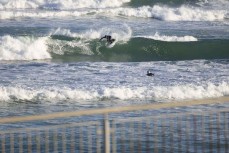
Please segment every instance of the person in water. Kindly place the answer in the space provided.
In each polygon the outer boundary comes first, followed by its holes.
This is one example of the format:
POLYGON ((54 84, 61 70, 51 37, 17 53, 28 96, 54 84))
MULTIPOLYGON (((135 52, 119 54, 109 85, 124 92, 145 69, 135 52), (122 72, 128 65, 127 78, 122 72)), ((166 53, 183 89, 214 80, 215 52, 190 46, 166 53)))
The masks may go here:
POLYGON ((106 39, 109 44, 112 44, 115 40, 116 39, 111 39, 113 38, 109 35, 106 35, 100 39, 101 42, 102 39, 106 39))
POLYGON ((147 72, 147 76, 154 76, 154 74, 148 70, 147 72))

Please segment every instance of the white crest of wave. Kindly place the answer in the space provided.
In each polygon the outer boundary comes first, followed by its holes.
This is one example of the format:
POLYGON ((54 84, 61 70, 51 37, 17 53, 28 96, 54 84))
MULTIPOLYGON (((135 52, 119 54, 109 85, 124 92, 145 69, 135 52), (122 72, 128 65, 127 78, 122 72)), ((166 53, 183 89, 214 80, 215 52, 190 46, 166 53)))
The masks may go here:
POLYGON ((227 12, 226 11, 216 10, 207 10, 199 8, 188 6, 182 6, 178 8, 173 8, 165 6, 155 5, 153 7, 147 6, 145 6, 137 8, 119 8, 110 10, 106 10, 109 12, 113 14, 127 16, 139 17, 150 18, 154 18, 162 20, 175 21, 206 21, 223 20, 225 17, 227 12))
POLYGON ((67 7, 67 9, 84 8, 101 8, 114 7, 118 7, 124 4, 125 3, 132 1, 130 0, 112 0, 112 2, 109 0, 79 0, 71 1, 73 0, 68 1, 60 0, 57 2, 60 3, 62 7, 66 9, 67 7))
MULTIPOLYGON (((94 54, 92 50, 89 42, 95 40, 99 42, 99 39, 104 36, 107 35, 111 35, 115 40, 115 42, 111 44, 114 45, 112 46, 106 46, 109 47, 113 47, 116 43, 124 43, 128 42, 132 35, 132 31, 130 27, 124 23, 123 28, 116 29, 118 28, 116 27, 103 27, 99 29, 90 29, 80 33, 72 32, 71 30, 67 29, 57 28, 59 29, 54 30, 50 33, 51 37, 53 35, 58 35, 70 37, 75 38, 81 38, 70 41, 62 41, 60 42, 56 40, 52 42, 52 45, 54 48, 53 52, 60 55, 65 54, 63 53, 68 52, 68 50, 64 50, 64 47, 62 46, 68 46, 74 48, 79 48, 78 52, 79 51, 82 54, 88 55, 92 55, 94 54)), ((102 45, 98 45, 98 46, 96 49, 99 55, 99 47, 102 45)))
POLYGON ((1 11, 0 15, 0 19, 5 19, 18 18, 22 17, 39 18, 47 18, 62 17, 71 16, 75 17, 82 16, 87 14, 95 12, 93 10, 85 11, 40 11, 42 12, 36 11, 30 11, 32 10, 27 11, 17 10, 19 11, 4 10, 6 11, 1 11))
POLYGON ((150 88, 144 87, 140 87, 130 88, 132 87, 101 88, 88 90, 84 89, 58 88, 48 89, 24 89, 20 87, 0 87, 0 101, 7 101, 12 99, 25 100, 41 99, 42 100, 64 100, 68 99, 75 100, 90 100, 113 99, 129 100, 134 99, 138 99, 145 100, 150 99, 162 101, 160 100, 179 100, 196 99, 211 98, 225 96, 229 96, 229 83, 223 82, 217 85, 210 83, 203 86, 189 85, 165 86, 157 86, 150 88))
MULTIPOLYGON (((40 18, 45 17, 45 18, 60 17, 64 17, 69 16, 76 17, 85 15, 96 14, 105 14, 111 16, 120 16, 118 15, 131 17, 148 18, 153 18, 161 20, 174 21, 209 21, 222 20, 226 18, 228 13, 228 11, 219 9, 220 10, 205 9, 205 8, 189 6, 183 6, 176 8, 165 6, 158 5, 154 5, 153 7, 148 6, 144 6, 136 8, 123 8, 125 7, 113 8, 109 7, 97 9, 76 10, 70 9, 61 10, 57 11, 49 10, 43 11, 45 10, 39 11, 41 10, 25 10, 27 11, 19 10, 2 10, 0 14, 0 19, 6 19, 22 17, 40 18)), ((0 5, 0 9, 5 6, 0 5)), ((109 2, 108 4, 113 4, 113 2, 111 3, 109 2)), ((98 6, 100 6, 99 3, 98 6)))
POLYGON ((7 9, 33 9, 37 8, 54 9, 68 9, 87 8, 101 8, 114 7, 118 7, 122 5, 131 1, 132 0, 112 0, 112 2, 109 0, 1 0, 0 3, 0 8, 7 9))
POLYGON ((202 7, 208 7, 210 6, 211 8, 225 10, 229 10, 227 9, 229 6, 229 1, 227 0, 198 0, 196 4, 202 7))
POLYGON ((67 46, 73 48, 78 48, 78 52, 82 53, 80 54, 89 55, 93 55, 94 53, 92 52, 90 47, 88 43, 81 40, 76 40, 74 41, 50 41, 51 44, 53 49, 51 49, 51 53, 52 52, 56 54, 63 55, 64 53, 69 51, 69 49, 68 47, 66 51, 66 48, 63 46, 67 46))
POLYGON ((187 42, 194 41, 198 41, 198 39, 192 36, 185 36, 181 37, 175 36, 171 36, 161 35, 157 32, 152 36, 135 36, 137 37, 141 37, 150 39, 163 41, 174 42, 187 42))
POLYGON ((157 87, 156 90, 154 90, 153 94, 157 100, 158 99, 180 100, 189 99, 194 99, 213 98, 217 97, 228 96, 229 94, 229 84, 225 82, 221 83, 222 84, 217 85, 210 83, 204 86, 186 85, 179 86, 165 87, 157 87))
POLYGON ((0 37, 0 47, 1 45, 0 52, 0 60, 24 60, 43 59, 47 59, 51 58, 51 57, 47 50, 48 50, 46 43, 47 38, 45 37, 38 38, 28 37, 14 37, 7 35, 5 36, 0 37))
POLYGON ((0 1, 0 2, 2 6, 2 8, 7 9, 24 9, 31 8, 35 8, 39 7, 38 3, 36 1, 34 2, 35 1, 25 0, 6 0, 4 1, 0 1))
POLYGON ((39 90, 33 89, 26 89, 19 87, 0 87, 0 100, 3 101, 8 101, 12 99, 23 100, 31 100, 36 99, 36 100, 40 99, 49 100, 63 100, 67 99, 84 100, 89 100, 97 97, 99 96, 95 93, 92 93, 88 91, 80 90, 77 89, 73 90, 69 88, 57 89, 37 89, 39 90))
POLYGON ((81 33, 78 33, 72 32, 68 29, 64 29, 60 28, 56 29, 53 33, 52 31, 50 35, 61 35, 71 37, 79 38, 87 40, 99 39, 104 36, 106 35, 110 35, 115 39, 118 41, 127 41, 131 38, 132 34, 132 29, 127 25, 125 24, 121 26, 123 28, 111 27, 103 27, 99 29, 90 29, 85 31, 81 33))

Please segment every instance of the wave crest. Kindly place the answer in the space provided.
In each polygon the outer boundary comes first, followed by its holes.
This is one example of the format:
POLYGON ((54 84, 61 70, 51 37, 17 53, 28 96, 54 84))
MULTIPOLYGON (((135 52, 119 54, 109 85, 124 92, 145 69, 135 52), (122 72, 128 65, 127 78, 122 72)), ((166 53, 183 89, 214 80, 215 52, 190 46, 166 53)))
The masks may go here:
POLYGON ((118 7, 122 5, 131 1, 132 0, 112 0, 112 4, 110 0, 73 0, 75 1, 69 0, 54 0, 56 1, 50 0, 52 1, 46 0, 5 0, 4 2, 0 1, 0 8, 5 9, 34 9, 38 8, 49 9, 59 9, 57 10, 65 9, 72 10, 70 9, 87 8, 101 8, 114 7, 118 7))
POLYGON ((171 36, 161 35, 157 32, 152 36, 134 36, 137 38, 144 38, 156 40, 171 42, 185 42, 198 41, 198 39, 192 36, 181 36, 183 37, 175 36, 171 36))
POLYGON ((6 36, 0 37, 0 47, 1 45, 0 52, 0 60, 26 60, 43 59, 47 59, 51 58, 50 54, 48 52, 48 47, 46 43, 47 37, 36 38, 30 37, 14 37, 7 35, 6 36))
POLYGON ((76 33, 69 30, 70 29, 65 29, 59 28, 55 30, 54 30, 49 34, 52 35, 60 35, 70 37, 83 39, 88 40, 99 39, 105 35, 110 35, 115 39, 118 41, 127 41, 131 38, 132 34, 132 29, 127 25, 125 24, 120 26, 123 28, 111 27, 104 27, 97 29, 90 29, 80 33, 76 33))
POLYGON ((139 87, 133 88, 125 87, 107 88, 102 88, 94 89, 90 91, 82 89, 61 88, 43 89, 26 89, 18 87, 0 87, 0 101, 19 100, 46 100, 50 101, 67 100, 89 100, 114 99, 129 100, 133 99, 146 100, 154 100, 158 101, 165 100, 180 100, 210 98, 225 96, 229 96, 229 83, 223 82, 217 85, 210 83, 202 86, 190 85, 168 86, 157 86, 149 88, 145 87, 139 87))
POLYGON ((152 7, 148 6, 144 6, 137 8, 121 8, 110 10, 108 11, 114 14, 132 17, 151 18, 168 21, 206 21, 223 20, 225 17, 227 12, 226 11, 216 10, 206 10, 198 8, 193 7, 183 6, 176 8, 172 8, 165 6, 155 5, 152 7))
POLYGON ((124 16, 128 17, 147 18, 152 18, 160 20, 169 21, 208 21, 223 20, 228 17, 227 16, 227 11, 219 10, 208 10, 195 7, 182 6, 178 8, 172 8, 165 6, 156 5, 152 7, 148 6, 144 6, 137 8, 116 8, 100 9, 80 10, 76 10, 48 11, 34 11, 28 10, 30 11, 16 10, 18 11, 7 10, 1 11, 0 18, 1 19, 8 19, 21 17, 40 18, 66 17, 70 16, 71 17, 77 17, 85 15, 98 14, 105 14, 111 16, 124 16))

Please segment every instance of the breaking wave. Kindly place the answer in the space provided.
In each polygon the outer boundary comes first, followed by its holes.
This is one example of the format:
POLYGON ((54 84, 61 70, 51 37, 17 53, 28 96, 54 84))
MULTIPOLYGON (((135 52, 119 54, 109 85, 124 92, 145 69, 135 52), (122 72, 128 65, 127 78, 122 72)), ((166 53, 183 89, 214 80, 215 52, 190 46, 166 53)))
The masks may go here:
POLYGON ((54 0, 56 1, 50 0, 7 0, 1 0, 0 3, 1 9, 33 9, 37 8, 46 9, 67 9, 86 8, 99 8, 114 7, 118 7, 126 3, 130 2, 130 0, 112 0, 112 4, 110 1, 111 0, 72 0, 54 0))
POLYGON ((104 8, 119 7, 124 5, 133 6, 131 7, 151 6, 159 4, 161 5, 176 6, 186 5, 199 6, 213 6, 219 8, 216 6, 228 6, 229 2, 226 0, 175 0, 177 1, 171 0, 152 0, 154 1, 146 0, 140 0, 142 1, 136 0, 112 0, 112 4, 110 0, 19 0, 0 0, 0 9, 53 9, 58 10, 62 9, 69 10, 80 8, 104 8))
MULTIPOLYGON (((24 18, 22 17, 31 18, 38 18, 73 17, 77 17, 87 15, 101 15, 103 14, 111 16, 122 16, 129 17, 148 18, 152 18, 165 21, 211 21, 224 20, 228 18, 228 9, 224 9, 225 6, 229 6, 226 2, 219 2, 221 7, 211 1, 212 7, 198 7, 194 5, 189 5, 185 3, 179 6, 171 6, 167 4, 156 3, 153 5, 141 5, 137 7, 132 7, 123 5, 131 1, 129 0, 113 0, 112 3, 108 0, 86 0, 64 1, 60 0, 54 1, 27 0, 17 1, 18 0, 10 1, 5 1, 0 1, 0 19, 5 19, 24 18), (213 7, 217 5, 219 7, 213 7)), ((199 3, 204 2, 198 1, 199 3)))
POLYGON ((48 52, 48 47, 46 43, 47 38, 45 37, 38 38, 30 37, 15 37, 17 38, 7 35, 6 36, 0 37, 0 47, 1 45, 0 52, 0 60, 24 60, 43 59, 49 59, 52 57, 51 56, 48 52))
POLYGON ((146 38, 150 39, 163 41, 174 42, 185 42, 198 41, 198 39, 192 36, 182 36, 184 37, 172 36, 160 35, 160 34, 156 32, 153 36, 135 36, 135 38, 146 38))
POLYGON ((162 35, 158 33, 146 36, 144 35, 133 36, 131 28, 127 25, 123 25, 123 28, 110 28, 104 27, 97 29, 91 29, 80 33, 71 31, 68 29, 59 28, 55 30, 51 31, 49 35, 43 37, 25 36, 21 36, 15 37, 8 35, 0 37, 0 60, 35 60, 54 59, 69 61, 95 61, 134 62, 147 61, 170 60, 182 60, 205 59, 229 59, 229 53, 227 50, 229 47, 229 40, 216 40, 212 39, 200 40, 192 36, 176 36, 162 35), (107 34, 111 35, 115 40, 114 44, 109 45, 105 41, 99 41, 100 38, 107 34))
MULTIPOLYGON (((187 42, 174 42, 160 41, 144 38, 132 38, 128 43, 122 44, 115 44, 115 46, 111 47, 102 44, 96 40, 90 42, 87 46, 90 52, 88 55, 88 50, 84 50, 78 47, 73 47, 73 44, 69 45, 65 43, 64 44, 61 49, 61 54, 54 51, 59 48, 53 47, 52 49, 52 55, 53 59, 62 59, 66 61, 100 61, 123 62, 136 62, 149 61, 172 60, 183 60, 206 59, 229 59, 229 52, 226 50, 229 46, 229 40, 206 40, 187 42)), ((74 44, 78 44, 76 43, 72 42, 74 44)))
POLYGON ((148 6, 144 6, 137 8, 121 8, 109 10, 108 9, 109 13, 114 14, 132 17, 150 18, 154 18, 159 20, 172 21, 207 21, 222 20, 226 17, 227 13, 227 11, 217 10, 207 10, 199 8, 188 6, 182 6, 177 8, 173 8, 166 6, 165 6, 156 5, 152 7, 148 6))
POLYGON ((72 32, 67 29, 58 29, 51 33, 52 43, 53 44, 49 44, 51 53, 54 59, 61 59, 64 57, 65 60, 82 61, 115 61, 113 62, 122 61, 143 61, 166 60, 181 60, 204 59, 220 59, 229 58, 229 54, 227 50, 228 46, 228 40, 202 40, 198 41, 198 39, 192 36, 172 36, 160 35, 158 32, 153 35, 143 36, 133 36, 132 31, 130 27, 125 24, 123 28, 115 29, 104 28, 93 30, 89 30, 82 33, 78 33, 72 32), (104 42, 99 41, 100 38, 106 34, 109 34, 116 39, 115 43, 111 45, 108 45, 104 42))
POLYGON ((229 96, 229 84, 224 82, 217 85, 211 83, 201 86, 196 86, 191 84, 187 85, 171 86, 154 86, 149 89, 145 87, 141 87, 131 88, 127 87, 107 88, 107 87, 95 89, 91 91, 82 89, 61 88, 39 89, 26 89, 19 87, 0 87, 0 101, 19 100, 28 100, 26 101, 41 100, 53 101, 64 100, 72 100, 76 101, 78 100, 82 101, 83 100, 94 100, 111 99, 132 100, 130 99, 147 100, 153 100, 157 101, 164 100, 183 100, 192 99, 211 98, 225 96, 229 96))

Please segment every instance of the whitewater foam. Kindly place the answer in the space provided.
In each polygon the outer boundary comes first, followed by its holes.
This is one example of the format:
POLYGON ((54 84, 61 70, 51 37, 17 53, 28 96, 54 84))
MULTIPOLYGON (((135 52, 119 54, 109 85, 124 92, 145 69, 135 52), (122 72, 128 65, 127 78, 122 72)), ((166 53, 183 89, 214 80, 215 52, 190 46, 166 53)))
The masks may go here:
POLYGON ((137 37, 150 39, 157 40, 171 42, 187 42, 194 41, 198 41, 198 39, 192 36, 185 36, 181 37, 175 36, 171 36, 161 35, 157 32, 152 36, 135 36, 135 37, 139 38, 137 37))
POLYGON ((130 39, 132 35, 132 31, 131 28, 127 25, 125 24, 121 26, 124 28, 110 27, 104 27, 97 29, 90 29, 80 33, 71 32, 71 30, 67 29, 57 28, 59 29, 54 30, 49 34, 52 35, 61 35, 69 37, 78 38, 88 40, 99 39, 105 35, 111 35, 112 37, 113 38, 117 40, 115 41, 121 41, 126 42, 130 39))
POLYGON ((124 87, 108 88, 109 87, 88 90, 84 89, 59 88, 41 89, 26 89, 19 87, 0 87, 0 101, 7 101, 12 99, 23 100, 46 100, 50 101, 54 100, 92 100, 111 99, 132 100, 130 99, 149 100, 154 100, 158 101, 165 100, 182 100, 193 99, 212 98, 224 96, 229 96, 229 83, 223 82, 217 85, 211 83, 201 86, 197 86, 192 84, 175 86, 155 86, 150 88, 144 87, 138 87, 132 88, 128 87, 124 87))
POLYGON ((25 0, 19 0, 21 1, 15 0, 10 0, 8 1, 4 2, 6 3, 2 3, 2 8, 5 9, 22 9, 35 8, 39 7, 38 3, 35 1, 36 2, 25 0))
POLYGON ((214 0, 199 0, 196 4, 202 7, 204 7, 223 10, 229 10, 224 8, 228 8, 229 6, 229 1, 227 0, 216 0, 218 1, 214 0))
POLYGON ((71 52, 71 49, 70 48, 74 49, 73 50, 77 49, 77 52, 84 55, 92 55, 94 54, 91 50, 89 43, 86 42, 81 40, 66 41, 62 41, 56 40, 52 41, 50 40, 49 42, 52 47, 49 48, 51 52, 59 55, 64 55, 66 51, 67 52, 71 52))
POLYGON ((0 17, 0 19, 6 19, 24 17, 37 18, 41 18, 66 17, 70 16, 71 17, 76 17, 85 15, 98 14, 100 15, 103 14, 111 16, 125 16, 129 17, 148 18, 154 18, 159 20, 172 21, 209 21, 222 20, 226 18, 228 11, 218 10, 212 10, 200 8, 189 6, 182 6, 177 8, 173 8, 166 6, 155 5, 152 7, 148 6, 144 6, 136 8, 126 8, 122 7, 116 8, 94 9, 78 10, 61 10, 57 11, 43 10, 38 10, 34 11, 30 10, 22 11, 24 10, 1 10, 0 17))
MULTIPOLYGON (((89 55, 93 55, 94 53, 90 45, 90 42, 95 40, 97 41, 102 37, 105 35, 111 35, 115 40, 115 42, 111 45, 106 46, 110 48, 112 47, 117 43, 121 44, 124 43, 128 42, 132 35, 132 31, 130 27, 124 23, 123 28, 119 29, 116 28, 118 27, 103 27, 99 29, 90 29, 80 33, 72 32, 71 30, 67 29, 59 28, 55 30, 52 30, 49 35, 52 36, 63 36, 72 38, 74 40, 69 41, 65 41, 53 40, 51 45, 53 46, 52 52, 53 52, 60 55, 64 54, 65 52, 69 52, 69 48, 68 50, 64 50, 65 46, 66 46, 77 49, 77 52, 81 54, 89 55), (76 39, 79 38, 81 39, 76 39)), ((100 55, 99 49, 101 46, 101 44, 97 44, 96 50, 100 55)))
POLYGON ((57 0, 53 1, 47 0, 7 0, 3 1, 0 1, 1 8, 4 9, 34 9, 38 8, 49 9, 68 9, 87 8, 101 8, 114 7, 118 7, 122 5, 131 1, 132 0, 113 0, 111 4, 111 1, 109 0, 57 0))
POLYGON ((0 60, 25 60, 44 59, 50 59, 51 57, 49 53, 48 52, 48 47, 46 43, 47 37, 36 38, 32 37, 14 37, 8 35, 0 37, 0 47, 1 45, 0 52, 0 60))
POLYGON ((188 6, 182 6, 178 8, 172 8, 165 6, 155 5, 152 7, 148 6, 144 6, 137 8, 120 8, 109 10, 107 11, 113 14, 127 16, 134 17, 153 18, 161 20, 172 21, 206 21, 223 20, 225 17, 227 13, 226 11, 216 10, 207 10, 199 8, 188 6))
POLYGON ((52 18, 57 17, 57 18, 70 16, 75 17, 81 16, 89 14, 94 13, 94 10, 84 11, 52 11, 30 11, 32 10, 24 11, 20 10, 16 11, 11 11, 8 10, 4 11, 0 11, 0 19, 5 19, 18 18, 22 17, 29 18, 52 18))
POLYGON ((172 99, 176 100, 193 99, 197 99, 210 98, 226 96, 229 94, 229 85, 226 83, 224 82, 218 85, 215 85, 211 83, 206 84, 208 85, 203 86, 187 85, 178 86, 166 87, 158 87, 156 91, 155 89, 153 95, 156 99, 167 99, 172 100, 172 99))

